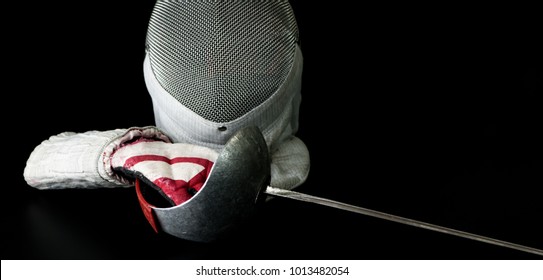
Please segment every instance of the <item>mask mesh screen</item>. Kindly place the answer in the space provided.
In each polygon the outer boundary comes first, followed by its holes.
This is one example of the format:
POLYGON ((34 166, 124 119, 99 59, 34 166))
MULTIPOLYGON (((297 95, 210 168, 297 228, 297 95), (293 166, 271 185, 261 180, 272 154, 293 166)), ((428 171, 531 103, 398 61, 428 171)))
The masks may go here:
POLYGON ((296 22, 289 2, 276 0, 264 1, 190 1, 158 1, 155 5, 149 22, 147 38, 147 49, 154 75, 163 88, 182 104, 204 118, 214 122, 229 122, 242 116, 268 99, 284 82, 293 63, 298 33, 296 22))

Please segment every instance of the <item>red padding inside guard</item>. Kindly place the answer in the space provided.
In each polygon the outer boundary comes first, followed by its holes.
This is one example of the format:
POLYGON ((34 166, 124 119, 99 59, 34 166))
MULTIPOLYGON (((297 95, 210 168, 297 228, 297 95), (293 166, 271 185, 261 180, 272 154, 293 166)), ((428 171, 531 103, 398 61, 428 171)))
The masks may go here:
POLYGON ((135 183, 135 187, 137 195, 138 200, 144 215, 148 221, 151 225, 155 232, 159 233, 158 232, 157 220, 152 208, 155 207, 155 206, 147 202, 144 198, 141 192, 140 184, 140 180, 136 178, 135 183))

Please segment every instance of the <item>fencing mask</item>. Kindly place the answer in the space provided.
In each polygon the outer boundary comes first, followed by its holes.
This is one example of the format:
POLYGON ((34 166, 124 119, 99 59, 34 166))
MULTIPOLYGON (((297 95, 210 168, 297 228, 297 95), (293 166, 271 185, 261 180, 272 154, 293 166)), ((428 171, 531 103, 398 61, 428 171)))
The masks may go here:
POLYGON ((203 188, 192 198, 183 204, 168 208, 157 208, 146 202, 137 190, 142 208, 151 224, 177 237, 199 241, 213 240, 235 220, 251 212, 252 205, 265 180, 277 188, 292 189, 305 182, 309 171, 309 154, 305 145, 295 134, 298 129, 298 115, 301 98, 302 55, 298 42, 298 27, 289 1, 240 1, 157 1, 151 14, 148 28, 144 66, 145 81, 152 100, 156 126, 169 135, 174 142, 194 144, 216 150, 220 155, 203 188), (262 135, 261 140, 252 133, 246 133, 246 127, 257 128, 262 135))
POLYGON ((271 184, 276 187, 290 189, 297 187, 306 180, 309 170, 309 154, 305 144, 294 135, 298 129, 298 115, 301 98, 302 55, 298 42, 298 29, 293 9, 287 0, 253 1, 162 1, 158 0, 152 12, 148 27, 144 65, 145 82, 152 99, 156 125, 170 136, 174 142, 184 142, 204 146, 220 151, 231 136, 243 127, 256 126, 262 131, 270 152, 271 160, 271 184))

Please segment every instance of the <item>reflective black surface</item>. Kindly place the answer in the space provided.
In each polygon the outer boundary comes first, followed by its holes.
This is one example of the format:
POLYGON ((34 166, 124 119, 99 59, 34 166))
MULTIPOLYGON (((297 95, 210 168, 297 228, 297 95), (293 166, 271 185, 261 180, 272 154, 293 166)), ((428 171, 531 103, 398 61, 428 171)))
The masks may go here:
MULTIPOLYGON (((462 6, 454 7, 384 7, 292 1, 298 19, 304 64, 299 136, 306 144, 311 154, 311 171, 307 182, 299 187, 299 191, 482 235, 543 249, 543 209, 541 197, 543 161, 541 143, 543 77, 538 27, 533 7, 462 6)), ((542 259, 538 256, 315 205, 281 199, 269 201, 256 218, 217 243, 201 244, 154 233, 142 214, 133 189, 39 191, 27 186, 22 176, 25 162, 33 148, 48 137, 66 131, 106 130, 153 124, 153 112, 142 74, 146 26, 153 4, 152 0, 129 3, 64 1, 51 3, 35 2, 11 11, 24 11, 24 15, 13 20, 30 24, 7 26, 9 61, 5 83, 13 85, 4 104, 4 123, 8 125, 2 142, 7 153, 2 198, 2 259, 542 259)))

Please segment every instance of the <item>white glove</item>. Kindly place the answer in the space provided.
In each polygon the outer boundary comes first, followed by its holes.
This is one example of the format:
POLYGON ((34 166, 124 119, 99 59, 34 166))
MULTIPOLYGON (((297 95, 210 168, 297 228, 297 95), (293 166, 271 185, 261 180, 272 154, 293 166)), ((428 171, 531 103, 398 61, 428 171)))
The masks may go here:
POLYGON ((141 139, 127 144, 119 148, 111 157, 111 165, 114 171, 130 180, 138 179, 154 189, 167 202, 168 206, 173 206, 181 204, 191 198, 204 184, 218 156, 218 152, 206 147, 183 143, 168 143, 156 141, 149 141, 145 139, 141 139))
POLYGON ((24 172, 24 178, 29 185, 38 189, 94 188, 103 188, 126 187, 132 186, 128 180, 115 174, 111 168, 110 158, 111 154, 125 143, 138 138, 143 138, 166 142, 170 142, 169 138, 156 127, 150 126, 138 128, 120 129, 106 131, 90 131, 83 133, 66 132, 53 136, 39 144, 32 152, 28 158, 24 172))

